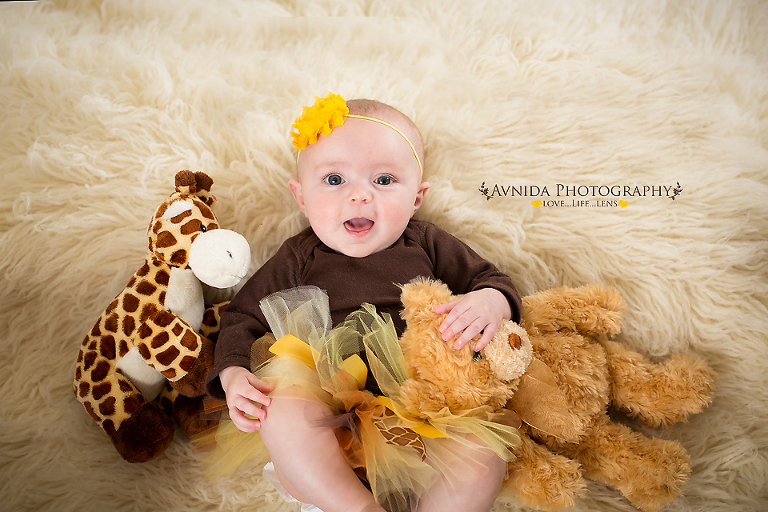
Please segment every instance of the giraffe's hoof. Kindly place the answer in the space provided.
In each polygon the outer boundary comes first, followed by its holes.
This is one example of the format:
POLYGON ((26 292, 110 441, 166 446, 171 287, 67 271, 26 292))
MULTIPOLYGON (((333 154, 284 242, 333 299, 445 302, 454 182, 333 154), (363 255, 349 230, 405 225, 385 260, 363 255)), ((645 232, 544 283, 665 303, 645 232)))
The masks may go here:
POLYGON ((213 412, 206 412, 203 404, 204 397, 200 396, 191 398, 179 395, 176 399, 173 405, 173 418, 182 430, 190 437, 191 437, 216 426, 219 422, 221 414, 220 410, 213 412))
POLYGON ((165 451, 171 443, 173 439, 175 428, 171 418, 151 403, 144 403, 131 417, 123 421, 111 440, 120 455, 128 462, 134 463, 150 461, 165 451))

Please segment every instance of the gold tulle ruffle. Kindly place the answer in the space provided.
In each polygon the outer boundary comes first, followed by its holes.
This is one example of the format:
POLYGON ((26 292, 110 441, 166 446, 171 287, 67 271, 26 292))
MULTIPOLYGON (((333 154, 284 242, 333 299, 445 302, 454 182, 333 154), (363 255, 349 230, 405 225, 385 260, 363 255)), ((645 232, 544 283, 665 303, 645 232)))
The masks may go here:
MULTIPOLYGON (((252 370, 256 376, 276 386, 274 393, 290 393, 290 389, 302 389, 334 411, 334 418, 324 426, 335 427, 339 443, 351 467, 366 480, 378 502, 392 509, 405 510, 415 507, 419 497, 440 479, 448 483, 461 479, 471 461, 466 460, 467 448, 476 451, 479 442, 506 461, 514 458, 510 450, 519 444, 519 435, 515 426, 498 422, 500 415, 486 407, 452 413, 446 408, 423 419, 410 416, 399 402, 400 386, 407 378, 406 366, 393 323, 387 315, 379 316, 373 306, 365 304, 342 324, 332 329, 327 295, 317 287, 301 287, 271 295, 262 300, 261 307, 277 340, 269 350, 277 354, 264 364, 252 370), (382 394, 375 395, 364 388, 367 372, 371 372, 382 394)), ((239 432, 231 421, 223 419, 215 435, 216 449, 212 456, 210 472, 213 477, 227 476, 243 465, 261 467, 268 461, 269 456, 258 434, 239 432)), ((482 474, 482 463, 472 470, 482 474)))

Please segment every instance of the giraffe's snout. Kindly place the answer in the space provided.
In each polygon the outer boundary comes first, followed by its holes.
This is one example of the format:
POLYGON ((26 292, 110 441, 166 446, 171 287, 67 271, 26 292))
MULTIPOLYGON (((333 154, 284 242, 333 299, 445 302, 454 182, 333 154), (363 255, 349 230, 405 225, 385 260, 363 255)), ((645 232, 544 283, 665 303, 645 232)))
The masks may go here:
POLYGON ((199 280, 210 286, 218 288, 227 288, 235 285, 245 277, 250 267, 250 247, 246 239, 238 233, 224 229, 216 229, 202 233, 196 237, 190 249, 189 262, 190 267, 199 280))

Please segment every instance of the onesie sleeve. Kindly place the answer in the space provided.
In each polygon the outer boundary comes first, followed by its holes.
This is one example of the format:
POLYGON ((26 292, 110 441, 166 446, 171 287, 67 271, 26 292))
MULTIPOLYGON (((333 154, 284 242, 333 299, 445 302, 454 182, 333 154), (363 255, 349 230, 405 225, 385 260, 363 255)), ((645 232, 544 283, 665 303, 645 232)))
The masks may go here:
POLYGON ((434 266, 435 276, 446 284, 455 294, 463 294, 484 288, 494 288, 501 292, 508 300, 511 311, 511 320, 517 323, 521 321, 522 302, 519 294, 510 277, 499 270, 496 266, 479 255, 467 245, 449 233, 425 222, 424 236, 425 248, 428 252, 434 266))
POLYGON ((213 366, 206 377, 206 392, 215 399, 224 400, 225 396, 218 374, 224 369, 231 366, 240 366, 251 369, 251 350, 253 343, 263 337, 270 330, 259 304, 261 299, 272 293, 297 286, 297 279, 301 272, 300 263, 294 248, 286 242, 248 281, 232 300, 221 317, 221 328, 215 348, 213 366))

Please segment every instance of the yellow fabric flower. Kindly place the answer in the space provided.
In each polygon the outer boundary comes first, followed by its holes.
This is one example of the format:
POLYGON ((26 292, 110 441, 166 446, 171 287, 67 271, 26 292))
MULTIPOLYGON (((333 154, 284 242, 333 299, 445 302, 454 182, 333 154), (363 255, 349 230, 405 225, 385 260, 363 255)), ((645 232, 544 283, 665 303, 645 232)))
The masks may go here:
POLYGON ((326 98, 316 97, 313 106, 304 106, 302 113, 293 123, 291 133, 296 151, 300 151, 308 145, 315 143, 320 135, 329 135, 333 128, 342 124, 345 117, 349 112, 345 101, 339 94, 330 93, 326 98))

